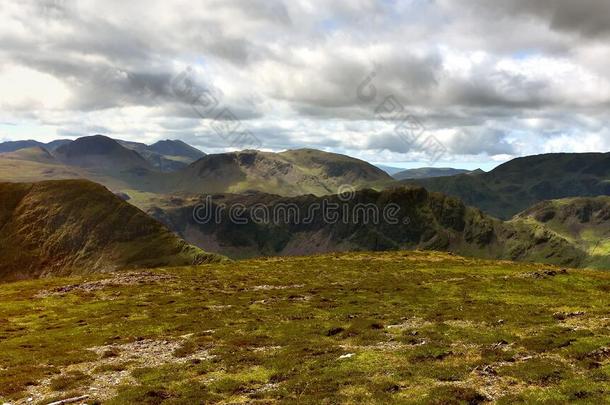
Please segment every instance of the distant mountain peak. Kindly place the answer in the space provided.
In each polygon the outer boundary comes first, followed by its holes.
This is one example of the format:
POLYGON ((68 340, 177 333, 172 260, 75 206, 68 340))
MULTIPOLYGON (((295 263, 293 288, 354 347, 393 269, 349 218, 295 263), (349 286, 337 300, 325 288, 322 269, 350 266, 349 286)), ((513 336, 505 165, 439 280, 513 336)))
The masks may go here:
POLYGON ((132 168, 138 168, 151 169, 149 163, 139 154, 135 151, 122 146, 119 142, 109 137, 97 134, 97 135, 82 137, 77 139, 56 149, 55 156, 61 161, 66 164, 85 167, 100 168, 110 170, 132 168))
POLYGON ((444 167, 446 168, 428 167, 421 167, 423 168, 408 169, 401 171, 392 175, 396 180, 421 179, 428 178, 445 177, 452 176, 460 174, 466 174, 473 173, 469 170, 463 169, 459 169, 444 167))
POLYGON ((167 139, 156 142, 147 148, 155 152, 163 155, 176 156, 180 156, 189 158, 193 160, 197 160, 206 155, 205 153, 194 147, 180 140, 173 140, 167 139))

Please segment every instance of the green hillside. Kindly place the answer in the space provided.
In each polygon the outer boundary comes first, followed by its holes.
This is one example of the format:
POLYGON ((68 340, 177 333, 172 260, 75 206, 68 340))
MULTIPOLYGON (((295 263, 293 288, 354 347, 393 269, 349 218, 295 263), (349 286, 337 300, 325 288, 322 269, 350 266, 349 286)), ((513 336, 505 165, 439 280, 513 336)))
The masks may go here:
POLYGON ((54 164, 59 163, 48 150, 43 147, 39 146, 34 146, 27 148, 19 149, 12 152, 8 152, 0 154, 2 158, 16 161, 20 161, 37 162, 45 164, 54 164))
POLYGON ((184 242, 160 224, 138 209, 128 204, 98 184, 82 180, 67 180, 36 183, 0 183, 0 280, 11 280, 43 276, 110 271, 125 268, 150 267, 161 265, 185 265, 221 260, 215 255, 208 254, 184 242))
POLYGON ((610 195, 610 153, 555 153, 523 157, 512 160, 486 173, 473 174, 405 181, 419 184, 432 191, 437 191, 460 198, 468 205, 476 206, 491 215, 507 220, 514 215, 541 201, 571 197, 583 197, 603 195, 610 195))
POLYGON ((279 153, 263 152, 250 150, 220 154, 208 155, 194 163, 184 170, 167 176, 166 191, 173 192, 220 193, 218 192, 239 193, 253 190, 287 196, 294 196, 306 194, 323 195, 336 193, 343 184, 358 188, 387 186, 393 182, 392 178, 382 170, 364 161, 342 155, 309 149, 300 149, 279 153))
POLYGON ((454 176, 460 174, 465 174, 470 173, 473 171, 462 169, 446 168, 426 167, 422 167, 424 168, 409 169, 401 171, 392 175, 392 177, 398 180, 415 179, 419 179, 441 177, 454 176))
POLYGON ((536 226, 542 226, 561 236, 587 253, 586 265, 599 268, 610 269, 610 197, 603 197, 582 197, 558 200, 545 201, 534 206, 519 214, 512 222, 522 222, 536 226))
POLYGON ((396 252, 392 253, 354 253, 284 259, 263 259, 223 264, 67 278, 54 278, 0 285, 0 400, 15 403, 41 403, 87 395, 86 403, 129 404, 190 404, 194 403, 409 404, 601 404, 608 399, 610 380, 610 329, 607 298, 610 291, 610 272, 562 269, 535 265, 476 260, 432 252, 396 252))

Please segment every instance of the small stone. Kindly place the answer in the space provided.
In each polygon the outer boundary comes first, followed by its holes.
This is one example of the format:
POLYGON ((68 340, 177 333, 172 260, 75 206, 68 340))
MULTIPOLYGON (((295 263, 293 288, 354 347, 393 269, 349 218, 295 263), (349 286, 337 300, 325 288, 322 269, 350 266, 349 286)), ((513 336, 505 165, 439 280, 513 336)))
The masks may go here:
POLYGON ((333 336, 343 332, 345 329, 341 327, 334 327, 336 328, 331 328, 331 329, 327 331, 326 336, 333 336))
POLYGON ((342 355, 338 358, 341 359, 345 359, 350 358, 356 355, 354 354, 356 353, 347 353, 349 354, 342 355))

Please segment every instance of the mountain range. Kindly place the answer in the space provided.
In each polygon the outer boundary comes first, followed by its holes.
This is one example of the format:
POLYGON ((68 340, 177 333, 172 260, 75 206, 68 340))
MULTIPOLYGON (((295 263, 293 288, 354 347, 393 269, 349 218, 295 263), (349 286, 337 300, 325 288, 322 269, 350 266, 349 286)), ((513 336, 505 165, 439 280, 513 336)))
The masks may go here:
MULTIPOLYGON (((84 178, 100 183, 117 192, 123 192, 133 197, 132 203, 146 209, 154 205, 156 197, 170 195, 194 196, 204 193, 239 193, 257 191, 285 196, 312 194, 319 196, 336 193, 341 186, 347 185, 355 189, 372 188, 379 190, 396 185, 396 180, 382 170, 364 161, 341 155, 310 149, 292 150, 278 153, 255 151, 244 151, 207 155, 179 141, 162 141, 149 146, 139 143, 121 141, 98 135, 70 141, 57 141, 51 150, 39 145, 32 151, 20 150, 0 154, 0 180, 32 182, 51 179, 84 178)), ((506 220, 536 203, 546 200, 583 196, 610 195, 610 153, 573 153, 540 155, 518 158, 501 165, 489 172, 478 170, 455 175, 460 169, 426 168, 407 170, 393 176, 408 179, 401 180, 403 184, 413 183, 435 191, 456 197, 490 215, 506 220)), ((0 150, 16 149, 16 143, 0 144, 0 150)), ((27 142, 18 145, 28 146, 27 142)))
MULTIPOLYGON (((150 145, 142 143, 119 140, 113 140, 125 148, 135 151, 155 169, 164 172, 171 172, 182 168, 204 156, 205 153, 179 140, 162 140, 150 145)), ((45 143, 33 140, 19 141, 11 141, 0 143, 0 154, 12 152, 30 148, 42 148, 52 153, 64 146, 78 149, 78 157, 88 153, 95 155, 102 153, 108 155, 114 152, 118 154, 124 153, 109 141, 113 139, 100 135, 89 136, 73 140, 63 139, 45 143)))
MULTIPOLYGON (((591 197, 610 194, 610 154, 548 154, 515 159, 487 173, 479 170, 455 175, 457 169, 427 168, 408 170, 399 175, 411 178, 398 181, 379 168, 359 159, 312 149, 297 149, 277 153, 249 150, 208 155, 180 141, 161 141, 152 145, 116 140, 100 134, 69 141, 63 140, 48 144, 14 143, 0 145, 5 152, 0 154, 0 181, 32 183, 45 180, 86 179, 101 184, 120 197, 122 204, 138 207, 163 223, 182 238, 204 250, 237 258, 265 255, 289 255, 359 250, 432 249, 479 257, 542 262, 574 266, 606 267, 609 249, 603 239, 609 234, 605 199, 591 197), (361 203, 381 207, 390 202, 401 205, 404 224, 350 222, 333 224, 317 221, 307 224, 290 223, 237 225, 225 217, 216 224, 197 224, 191 215, 204 196, 214 196, 216 202, 244 205, 248 216, 255 207, 269 209, 284 204, 294 205, 304 212, 316 204, 338 202, 340 190, 350 193, 349 207, 361 203), (589 221, 581 221, 584 212, 589 214, 589 221), (565 197, 581 197, 576 199, 553 201, 565 197)), ((65 188, 82 188, 79 182, 60 182, 65 188)), ((82 211, 84 222, 89 211, 82 211)))
POLYGON ((143 143, 124 141, 120 140, 118 141, 122 146, 135 151, 148 161, 152 167, 163 172, 173 172, 184 168, 207 154, 179 140, 167 140, 159 141, 151 145, 147 145, 143 143))
POLYGON ((455 176, 408 180, 404 180, 405 183, 416 183, 432 191, 436 191, 462 199, 466 204, 475 206, 490 214, 502 219, 507 219, 536 203, 546 200, 573 197, 589 197, 603 195, 610 195, 610 153, 556 153, 522 157, 514 159, 497 167, 489 172, 465 174, 455 176))
POLYGON ((445 177, 452 176, 460 174, 477 173, 482 172, 481 170, 472 171, 463 169, 445 168, 427 167, 422 168, 412 169, 403 170, 399 172, 392 174, 392 177, 398 180, 417 179, 430 178, 441 177, 445 177))
POLYGON ((70 142, 72 140, 62 139, 58 140, 52 141, 48 143, 44 143, 33 140, 15 141, 8 141, 0 143, 0 153, 14 152, 23 149, 35 147, 41 147, 49 151, 53 151, 58 148, 58 147, 70 142))
POLYGON ((251 151, 232 152, 202 156, 184 167, 173 167, 171 171, 162 171, 159 166, 164 160, 154 160, 151 153, 163 152, 165 160, 178 155, 183 162, 193 159, 200 154, 180 141, 163 141, 146 148, 141 144, 116 140, 100 135, 81 138, 64 144, 53 151, 41 152, 39 145, 36 150, 23 149, 7 154, 0 154, 0 180, 11 181, 34 181, 73 178, 86 178, 104 185, 117 192, 141 196, 133 202, 145 208, 151 196, 174 193, 193 195, 210 192, 229 192, 238 193, 252 190, 293 196, 311 193, 319 196, 337 192, 340 186, 347 185, 355 188, 370 187, 382 188, 392 183, 393 179, 382 170, 366 162, 346 156, 309 149, 294 150, 278 153, 251 151), (20 158, 25 162, 18 162, 20 158))
POLYGON ((498 220, 462 203, 459 199, 428 191, 421 187, 400 187, 376 191, 371 189, 358 191, 347 202, 337 195, 318 197, 311 195, 295 197, 283 197, 261 193, 217 195, 206 196, 191 205, 164 209, 156 208, 148 212, 190 243, 235 258, 281 255, 304 255, 342 251, 423 250, 437 250, 478 257, 524 261, 535 261, 561 265, 580 266, 588 254, 564 237, 542 225, 534 226, 527 222, 517 219, 505 222, 498 220), (321 215, 316 215, 311 222, 306 220, 308 214, 315 211, 315 207, 334 206, 338 207, 342 219, 347 211, 349 220, 328 221, 321 215), (382 212, 389 204, 401 208, 392 222, 382 219, 382 212), (194 213, 201 212, 222 212, 222 218, 211 218, 203 223, 194 213), (230 218, 229 207, 244 206, 240 222, 230 218))

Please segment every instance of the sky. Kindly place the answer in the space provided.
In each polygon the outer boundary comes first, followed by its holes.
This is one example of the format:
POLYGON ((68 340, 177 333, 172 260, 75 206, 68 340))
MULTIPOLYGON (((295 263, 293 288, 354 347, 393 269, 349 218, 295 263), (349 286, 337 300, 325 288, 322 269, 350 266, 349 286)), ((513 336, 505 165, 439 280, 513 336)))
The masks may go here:
POLYGON ((432 166, 488 169, 517 156, 556 152, 607 152, 610 148, 610 132, 607 124, 610 113, 610 2, 605 0, 518 0, 495 2, 480 0, 293 0, 289 1, 257 0, 5 0, 0 3, 0 141, 30 139, 45 141, 97 134, 149 143, 164 139, 181 139, 209 153, 251 148, 273 151, 306 147, 347 154, 376 163, 400 167, 432 166))

